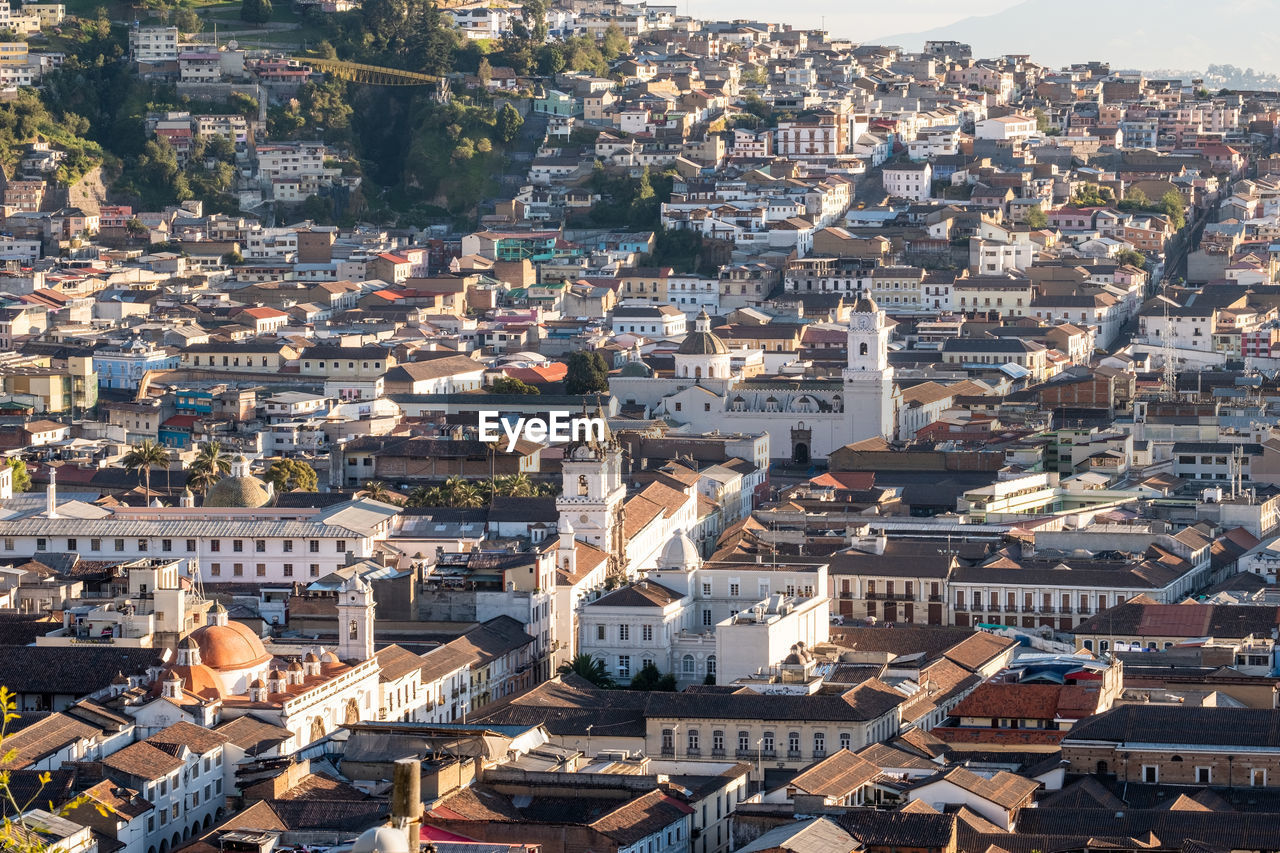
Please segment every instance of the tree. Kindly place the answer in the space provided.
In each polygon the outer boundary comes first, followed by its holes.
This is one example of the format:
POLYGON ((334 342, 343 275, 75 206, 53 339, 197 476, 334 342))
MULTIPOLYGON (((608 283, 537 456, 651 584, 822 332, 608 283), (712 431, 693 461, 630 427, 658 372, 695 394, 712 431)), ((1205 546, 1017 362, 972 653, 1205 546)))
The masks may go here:
POLYGON ((1185 225, 1185 206, 1181 194, 1175 190, 1169 190, 1161 197, 1160 204, 1164 207, 1164 212, 1176 229, 1182 229, 1185 225))
MULTIPOLYGON (((5 687, 0 687, 0 779, 0 802, 6 815, 0 823, 0 850, 16 853, 47 853, 51 846, 25 816, 30 809, 46 806, 56 817, 66 817, 91 801, 83 793, 55 809, 42 797, 45 788, 52 780, 50 773, 40 773, 35 778, 35 791, 21 800, 16 785, 12 784, 13 763, 17 752, 6 743, 12 736, 9 732, 10 724, 21 717, 17 709, 17 695, 5 687)), ((95 802, 92 807, 102 817, 108 817, 108 808, 95 802)), ((29 769, 23 773, 36 773, 29 769)))
POLYGON ((1139 252, 1132 250, 1123 250, 1116 257, 1117 261, 1122 264, 1127 264, 1141 269, 1145 268, 1146 262, 1146 258, 1139 252))
POLYGON ((203 20, 189 7, 184 6, 177 9, 174 18, 174 23, 181 33, 188 34, 200 33, 203 27, 203 20))
POLYGON ((151 439, 146 439, 126 453, 122 459, 122 463, 126 469, 134 471, 142 470, 148 501, 150 498, 150 474, 153 467, 165 467, 167 477, 168 465, 170 458, 168 449, 151 439))
POLYGON ((260 24, 264 24, 271 20, 273 10, 271 0, 242 0, 240 15, 241 19, 247 22, 260 24))
POLYGON ((1035 204, 1027 212, 1025 220, 1028 227, 1034 230, 1042 229, 1048 227, 1048 220, 1047 216, 1039 204, 1035 204))
POLYGON ((489 393, 500 394, 533 395, 540 395, 539 389, 526 383, 516 377, 503 376, 496 379, 487 389, 489 393))
POLYGON ((31 479, 25 461, 17 457, 6 460, 8 465, 12 471, 12 490, 15 494, 25 492, 29 490, 31 485, 31 479))
POLYGON ((224 266, 236 266, 244 263, 244 257, 237 251, 233 250, 223 254, 221 261, 224 266))
POLYGON ((1032 114, 1035 119, 1037 124, 1037 128, 1040 133, 1045 133, 1050 129, 1048 117, 1041 108, 1037 107, 1032 110, 1032 114))
POLYGON ((420 507, 439 506, 443 504, 443 499, 439 489, 425 486, 417 486, 408 493, 406 504, 411 507, 420 507))
POLYGON ((517 136, 524 123, 524 119, 520 114, 510 103, 506 103, 498 113, 496 121, 496 128, 499 139, 506 144, 511 143, 517 136))
POLYGON ((487 88, 492 79, 492 67, 487 57, 482 57, 479 64, 477 72, 477 76, 482 86, 487 88))
POLYGON ((1150 200, 1146 194, 1141 188, 1133 187, 1129 191, 1124 197, 1124 201, 1131 202, 1135 205, 1140 207, 1144 207, 1150 204, 1150 200))
POLYGON ((605 30, 600 47, 601 53, 606 61, 612 61, 625 54, 630 49, 630 42, 617 23, 611 23, 605 30))
POLYGON ((457 475, 447 479, 440 491, 445 505, 456 508, 478 508, 484 506, 487 501, 486 495, 474 484, 457 475))
POLYGON ((566 663, 560 665, 557 671, 561 675, 574 674, 588 681, 597 687, 604 689, 610 689, 616 686, 615 682, 609 675, 602 660, 594 657, 588 653, 580 653, 566 663))
POLYGON ((494 484, 494 495, 521 498, 538 496, 540 489, 523 473, 498 478, 494 484))
POLYGON ((197 452, 196 457, 188 468, 187 486, 201 493, 205 492, 230 471, 231 461, 221 442, 214 441, 203 444, 197 452))
POLYGON ((675 692, 677 686, 674 674, 670 673, 662 673, 653 662, 647 662, 632 678, 627 689, 649 691, 675 692))
POLYGON ((395 503, 396 500, 393 494, 384 483, 377 481, 369 481, 364 484, 364 496, 372 500, 384 503, 395 503))
POLYGON ((573 352, 568 359, 565 392, 571 395, 582 395, 609 392, 608 374, 609 368, 600 352, 593 351, 589 352, 573 352))
POLYGON ((317 489, 318 480, 315 470, 309 465, 301 461, 290 459, 279 459, 272 463, 264 474, 267 482, 272 484, 276 492, 296 491, 313 492, 317 489))

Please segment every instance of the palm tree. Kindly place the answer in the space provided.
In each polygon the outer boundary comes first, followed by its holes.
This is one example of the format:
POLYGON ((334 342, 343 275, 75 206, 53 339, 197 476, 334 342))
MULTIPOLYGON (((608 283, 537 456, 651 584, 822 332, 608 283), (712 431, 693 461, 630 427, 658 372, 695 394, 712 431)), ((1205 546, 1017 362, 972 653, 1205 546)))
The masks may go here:
POLYGON ((188 468, 188 476, 187 485, 194 490, 204 492, 230 471, 231 462, 220 441, 212 441, 202 445, 197 453, 196 457, 188 468))
POLYGON ((395 498, 385 484, 379 481, 367 481, 364 486, 364 493, 366 497, 373 500, 385 503, 395 502, 395 498))
POLYGON ((521 498, 534 497, 538 495, 539 490, 526 474, 520 473, 499 478, 495 483, 496 495, 521 498))
POLYGON ((480 490, 471 483, 458 476, 453 476, 448 479, 440 490, 447 506, 458 508, 477 508, 483 506, 486 501, 480 490))
POLYGON ((439 489, 422 486, 418 486, 411 490, 407 496, 407 505, 411 507, 423 507, 438 506, 441 502, 441 498, 439 489))
POLYGON ((573 673, 603 689, 610 689, 616 686, 615 682, 609 675, 602 660, 595 657, 588 653, 580 653, 568 662, 561 664, 557 671, 561 675, 573 673))
POLYGON ((125 468, 135 471, 142 470, 145 488, 150 499, 150 475, 152 467, 163 466, 167 473, 170 456, 168 449, 151 439, 147 439, 135 446, 121 460, 125 468))

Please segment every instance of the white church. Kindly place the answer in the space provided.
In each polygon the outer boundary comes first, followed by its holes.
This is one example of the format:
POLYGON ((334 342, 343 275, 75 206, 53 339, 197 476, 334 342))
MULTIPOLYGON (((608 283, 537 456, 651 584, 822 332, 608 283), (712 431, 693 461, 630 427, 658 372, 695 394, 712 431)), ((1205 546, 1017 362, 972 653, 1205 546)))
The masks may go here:
POLYGON ((622 403, 648 405, 656 417, 664 417, 697 432, 769 432, 772 457, 802 464, 826 458, 831 452, 847 444, 878 436, 890 439, 896 434, 896 420, 901 398, 888 361, 888 346, 894 325, 870 297, 861 293, 851 312, 847 343, 847 365, 840 380, 751 375, 744 367, 755 353, 749 350, 732 350, 712 330, 705 310, 697 318, 694 331, 688 334, 674 354, 674 376, 625 375, 610 378, 611 391, 622 403))

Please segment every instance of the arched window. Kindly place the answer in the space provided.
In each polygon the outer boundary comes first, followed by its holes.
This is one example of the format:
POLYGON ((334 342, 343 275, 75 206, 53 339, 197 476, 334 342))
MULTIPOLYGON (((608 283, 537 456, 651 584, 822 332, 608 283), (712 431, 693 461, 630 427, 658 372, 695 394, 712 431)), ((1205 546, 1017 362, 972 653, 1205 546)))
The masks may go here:
POLYGON ((354 640, 359 639, 359 629, 358 620, 352 619, 349 623, 349 639, 354 640))
POLYGON ((702 377, 702 370, 701 366, 695 366, 695 379, 700 380, 702 377))
POLYGON ((863 356, 868 355, 868 344, 865 342, 861 342, 859 349, 859 354, 863 356))
POLYGON ((578 480, 578 496, 588 496, 588 483, 586 475, 579 475, 578 480))
POLYGON ((716 669, 717 663, 715 654, 712 654, 708 656, 706 663, 707 671, 708 675, 714 676, 716 673, 716 669))
POLYGON ((696 666, 694 657, 690 654, 685 654, 682 659, 682 673, 685 675, 694 675, 696 671, 696 666))

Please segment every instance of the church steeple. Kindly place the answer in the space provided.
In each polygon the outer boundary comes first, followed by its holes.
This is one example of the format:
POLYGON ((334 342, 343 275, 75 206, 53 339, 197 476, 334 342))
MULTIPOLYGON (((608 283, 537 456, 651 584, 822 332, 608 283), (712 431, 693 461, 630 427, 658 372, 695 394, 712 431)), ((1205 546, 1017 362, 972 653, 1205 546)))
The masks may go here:
POLYGON ((850 317, 847 338, 847 367, 844 372, 844 409, 848 443, 878 436, 891 439, 896 431, 896 391, 893 381, 893 369, 888 362, 888 347, 892 332, 892 326, 873 298, 860 287, 850 317))

